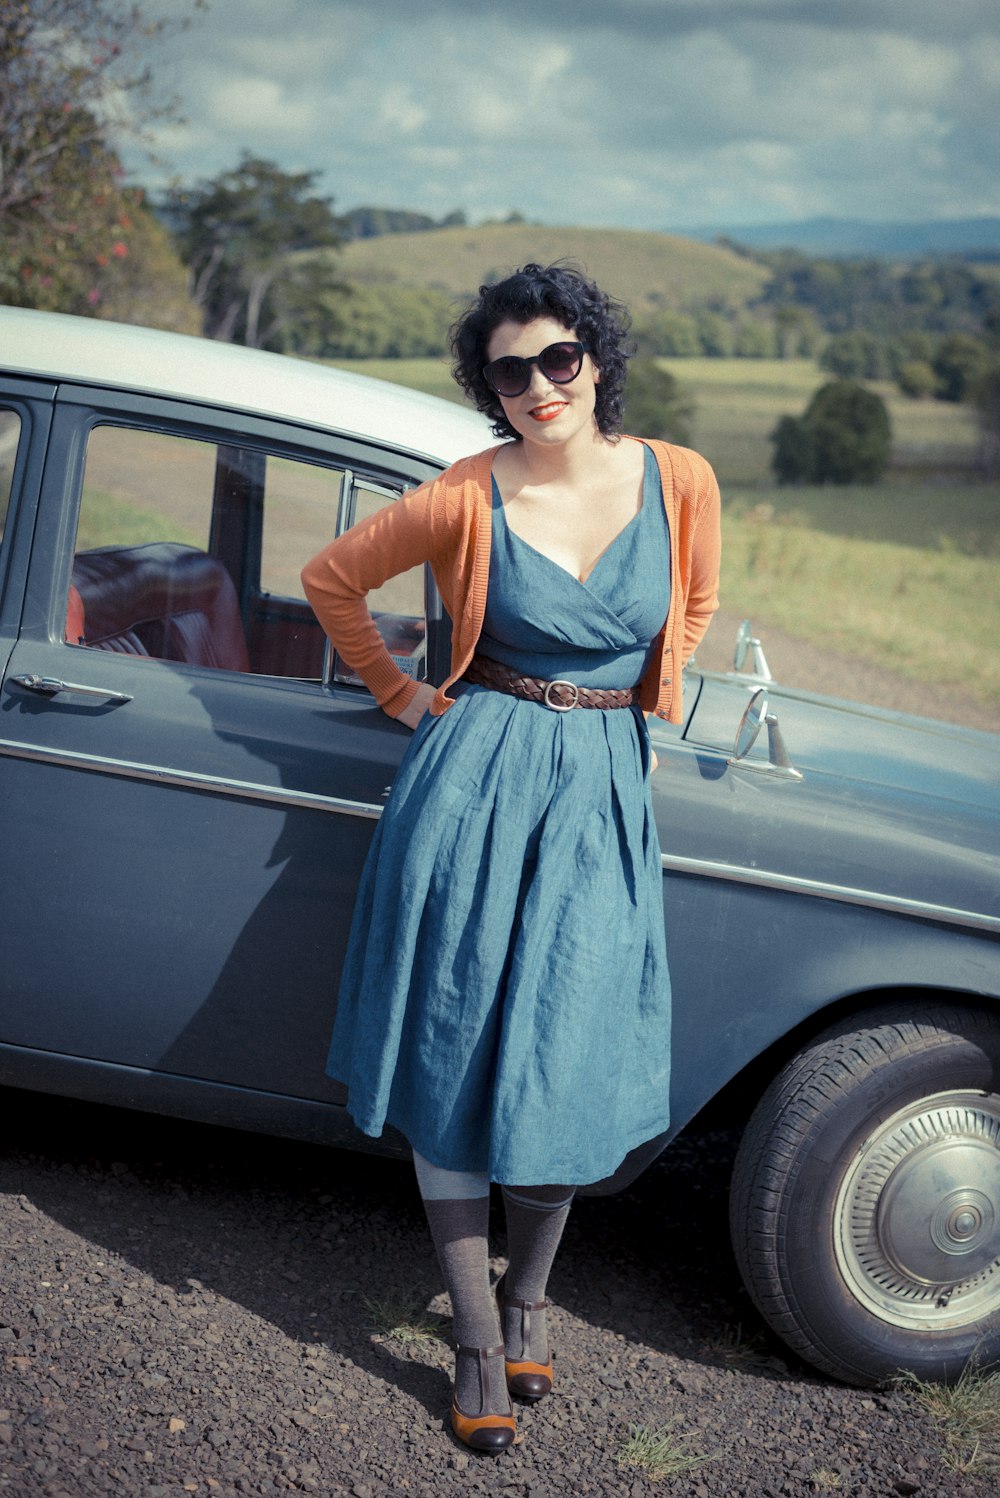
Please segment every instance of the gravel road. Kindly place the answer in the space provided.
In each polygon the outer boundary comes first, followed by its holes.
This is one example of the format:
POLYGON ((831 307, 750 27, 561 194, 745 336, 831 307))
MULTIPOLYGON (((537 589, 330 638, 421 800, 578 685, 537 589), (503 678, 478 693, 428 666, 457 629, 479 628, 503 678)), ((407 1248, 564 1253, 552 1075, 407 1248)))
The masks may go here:
MULTIPOLYGON (((679 1494, 699 1498, 824 1493, 984 1497, 997 1491, 989 1479, 956 1478, 943 1463, 937 1435, 903 1393, 849 1389, 810 1373, 767 1338, 739 1285, 726 1238, 726 1183, 734 1140, 729 1134, 700 1135, 675 1146, 626 1194, 576 1203, 552 1283, 557 1392, 520 1416, 521 1441, 498 1461, 466 1452, 447 1430, 450 1354, 439 1336, 405 1344, 384 1331, 403 1307, 446 1311, 410 1168, 399 1163, 15 1093, 7 1095, 0 1220, 5 1267, 0 1304, 0 1494, 7 1498, 173 1498, 177 1495, 349 1494, 356 1498, 477 1493, 615 1495, 679 1494), (632 1423, 670 1430, 674 1447, 707 1461, 680 1476, 658 1480, 617 1465, 620 1434, 632 1423)), ((496 1213, 497 1248, 502 1250, 502 1212, 496 1213)))
MULTIPOLYGON (((0 1160, 0 1498, 161 1498, 304 1493, 372 1498, 478 1493, 752 1498, 834 1492, 860 1497, 996 1495, 1000 1478, 957 1476, 942 1460, 940 1438, 904 1393, 849 1389, 812 1374, 767 1336, 741 1288, 728 1246, 725 1192, 735 1139, 727 1133, 683 1139, 621 1197, 578 1201, 552 1279, 557 1392, 520 1413, 520 1442, 498 1461, 469 1454, 450 1435, 446 1305, 410 1168, 380 1158, 319 1149, 18 1093, 6 1093, 5 1150, 0 1160), (674 1449, 705 1462, 662 1480, 618 1464, 621 1438, 630 1424, 668 1431, 674 1449), (387 1332, 408 1309, 431 1314, 430 1335, 407 1342, 387 1332)), ((920 685, 763 631, 771 667, 782 680, 1000 731, 1000 715, 960 694, 938 691, 926 702, 920 685)), ((738 619, 723 615, 700 653, 704 667, 726 668, 738 619)), ((502 1212, 496 1213, 496 1242, 502 1252, 502 1212)))

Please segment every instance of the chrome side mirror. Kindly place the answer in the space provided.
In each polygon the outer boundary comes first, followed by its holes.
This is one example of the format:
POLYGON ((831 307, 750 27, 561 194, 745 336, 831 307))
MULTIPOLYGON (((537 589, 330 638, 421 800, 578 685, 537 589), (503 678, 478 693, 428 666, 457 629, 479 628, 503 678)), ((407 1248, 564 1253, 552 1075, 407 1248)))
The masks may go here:
POLYGON ((749 752, 755 743, 766 718, 768 706, 767 690, 760 688, 753 694, 741 718, 734 742, 733 761, 742 760, 749 752))
POLYGON ((776 714, 769 712, 768 695, 765 688, 759 688, 752 696, 741 718, 735 738, 733 755, 727 760, 728 766, 761 772, 793 780, 802 780, 802 773, 792 766, 787 751, 776 714), (746 758, 765 724, 768 731, 768 762, 764 763, 746 758))
POLYGON ((768 682, 773 679, 759 638, 754 637, 751 622, 747 619, 741 623, 737 635, 734 657, 734 671, 740 672, 745 665, 748 653, 752 656, 752 675, 768 682))

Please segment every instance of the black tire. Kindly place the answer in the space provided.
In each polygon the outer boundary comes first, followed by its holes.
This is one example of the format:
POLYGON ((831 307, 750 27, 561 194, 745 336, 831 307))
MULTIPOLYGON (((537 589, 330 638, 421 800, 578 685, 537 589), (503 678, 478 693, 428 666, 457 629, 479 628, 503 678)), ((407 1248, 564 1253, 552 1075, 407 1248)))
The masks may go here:
POLYGON ((730 1206, 732 1239, 744 1283, 765 1320, 785 1342, 813 1366, 851 1384, 877 1384, 906 1369, 927 1380, 954 1380, 972 1357, 985 1366, 1000 1359, 1000 1013, 916 1001, 856 1016, 824 1032, 785 1067, 762 1097, 743 1138, 735 1163, 730 1206))

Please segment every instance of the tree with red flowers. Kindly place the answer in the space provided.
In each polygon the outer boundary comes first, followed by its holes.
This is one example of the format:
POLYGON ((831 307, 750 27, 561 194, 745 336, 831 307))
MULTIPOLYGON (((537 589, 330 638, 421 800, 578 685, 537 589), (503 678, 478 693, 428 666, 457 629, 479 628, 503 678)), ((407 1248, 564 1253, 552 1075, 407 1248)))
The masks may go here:
MULTIPOLYGON (((136 276, 136 255, 155 245, 159 276, 166 274, 159 316, 175 326, 189 320, 177 267, 163 257, 167 242, 136 194, 124 191, 120 164, 110 141, 117 129, 139 130, 173 113, 173 104, 155 99, 148 65, 135 62, 149 42, 165 30, 165 22, 147 20, 140 6, 111 0, 3 0, 0 9, 0 300, 13 304, 98 314, 123 279, 119 273, 132 256, 132 281, 136 276)), ((197 9, 205 0, 190 0, 197 9)))

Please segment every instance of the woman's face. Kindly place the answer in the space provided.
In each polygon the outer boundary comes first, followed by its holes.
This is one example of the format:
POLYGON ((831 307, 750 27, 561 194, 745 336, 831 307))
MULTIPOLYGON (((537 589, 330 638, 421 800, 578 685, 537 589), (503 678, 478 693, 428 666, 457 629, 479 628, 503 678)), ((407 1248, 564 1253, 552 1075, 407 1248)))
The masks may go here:
MULTIPOLYGON (((510 425, 524 440, 555 447, 584 432, 590 437, 597 430, 595 416, 596 387, 601 374, 585 352, 579 374, 568 384, 555 383, 545 376, 537 364, 531 365, 531 378, 527 389, 519 396, 498 398, 510 425)), ((549 316, 523 324, 505 320, 494 329, 487 344, 487 361, 510 355, 529 358, 539 355, 549 345, 567 340, 577 340, 577 333, 549 316)))

